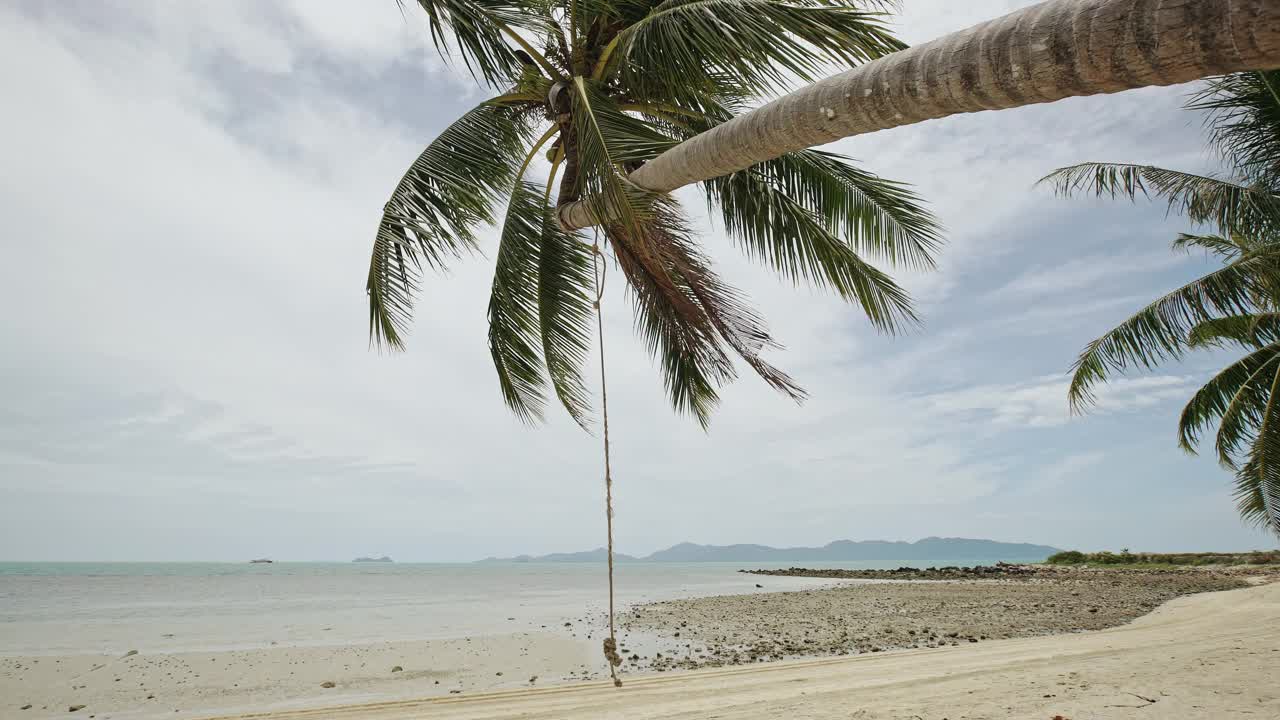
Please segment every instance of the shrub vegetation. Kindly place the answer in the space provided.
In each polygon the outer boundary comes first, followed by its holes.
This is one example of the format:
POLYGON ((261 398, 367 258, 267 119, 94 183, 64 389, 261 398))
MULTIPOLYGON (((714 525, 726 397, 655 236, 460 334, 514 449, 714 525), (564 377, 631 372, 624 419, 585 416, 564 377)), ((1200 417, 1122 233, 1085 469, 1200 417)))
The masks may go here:
POLYGON ((1191 566, 1214 565, 1257 565, 1280 564, 1280 551, 1258 551, 1242 553, 1175 553, 1171 554, 1151 553, 1132 553, 1126 549, 1118 553, 1107 551, 1092 553, 1085 553, 1075 550, 1059 552, 1049 557, 1045 563, 1052 565, 1186 565, 1191 566))

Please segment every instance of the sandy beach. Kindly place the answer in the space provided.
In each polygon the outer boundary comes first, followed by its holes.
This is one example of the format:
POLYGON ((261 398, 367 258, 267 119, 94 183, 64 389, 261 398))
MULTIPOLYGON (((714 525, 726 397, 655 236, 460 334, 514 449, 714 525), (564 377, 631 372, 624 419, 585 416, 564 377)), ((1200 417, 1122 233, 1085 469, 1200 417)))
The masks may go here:
POLYGON ((594 662, 583 644, 570 637, 545 633, 520 633, 472 638, 331 646, 285 647, 247 650, 124 655, 82 655, 0 658, 0 696, 5 699, 0 718, 63 716, 74 706, 83 705, 78 715, 119 718, 194 717, 214 713, 247 712, 264 708, 283 708, 482 691, 532 685, 529 679, 541 677, 544 682, 567 682, 594 662))
POLYGON ((1274 584, 1179 598, 1132 623, 1102 631, 1055 636, 1004 640, 946 648, 707 670, 634 679, 619 691, 601 682, 573 687, 527 690, 467 697, 376 704, 245 716, 278 720, 329 718, 496 720, 503 718, 559 720, 714 718, 718 720, 771 720, 775 718, 847 718, 859 720, 958 720, 1033 718, 1075 720, 1143 718, 1216 719, 1227 717, 1280 717, 1280 603, 1280 584, 1274 584))
MULTIPOLYGON (((213 714, 466 693, 581 682, 607 673, 599 648, 604 626, 601 566, 590 564, 445 565, 320 563, 230 564, 124 564, 49 565, 35 574, 0 575, 0 718, 58 717, 81 705, 75 717, 190 718, 213 714)), ((628 567, 619 577, 619 601, 627 607, 671 599, 755 592, 755 581, 729 566, 652 564, 628 567)), ((771 590, 813 589, 833 584, 825 579, 779 578, 769 583, 771 590)), ((632 635, 628 641, 650 655, 663 640, 632 635)))
POLYGON ((180 718, 268 714, 286 717, 740 717, 830 717, 834 708, 853 718, 982 718, 1123 717, 1129 709, 1157 703, 1180 708, 1177 717, 1220 717, 1230 708, 1275 714, 1280 695, 1263 678, 1280 676, 1280 583, 1254 587, 1268 578, 1201 571, 1166 573, 1080 571, 1037 579, 849 584, 826 588, 765 593, 774 578, 743 576, 764 586, 753 594, 687 598, 638 605, 623 615, 621 644, 628 652, 622 693, 601 685, 600 617, 572 618, 553 627, 461 638, 264 647, 230 650, 0 657, 0 717, 180 718))

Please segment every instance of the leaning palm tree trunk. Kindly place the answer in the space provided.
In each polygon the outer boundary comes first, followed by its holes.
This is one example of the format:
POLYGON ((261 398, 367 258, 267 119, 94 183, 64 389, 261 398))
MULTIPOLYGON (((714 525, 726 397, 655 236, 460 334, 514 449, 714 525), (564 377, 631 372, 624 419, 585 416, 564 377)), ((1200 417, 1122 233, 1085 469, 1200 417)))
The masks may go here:
MULTIPOLYGON (((1235 71, 1280 68, 1280 0, 1051 0, 867 63, 800 89, 671 148, 630 174, 629 179, 642 188, 661 193, 731 173, 788 153, 847 137, 963 113, 1013 108, 1079 96, 1117 92, 1147 86, 1171 85, 1235 71)), ((588 205, 582 201, 561 206, 558 217, 565 229, 578 229, 598 223, 588 205)))

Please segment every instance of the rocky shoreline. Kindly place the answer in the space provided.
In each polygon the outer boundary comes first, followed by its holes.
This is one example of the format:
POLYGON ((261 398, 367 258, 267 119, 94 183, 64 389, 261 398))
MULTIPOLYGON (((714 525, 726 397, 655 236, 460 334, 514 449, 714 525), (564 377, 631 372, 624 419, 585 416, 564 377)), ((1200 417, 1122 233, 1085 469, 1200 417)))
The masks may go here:
POLYGON ((805 657, 857 654, 916 648, 940 649, 987 640, 1096 630, 1123 624, 1178 596, 1244 587, 1251 583, 1246 576, 1274 574, 1276 569, 1115 570, 1011 566, 882 570, 802 569, 748 571, 761 576, 779 575, 864 580, 932 580, 936 582, 860 582, 818 590, 685 599, 638 606, 624 614, 620 624, 624 631, 663 639, 662 649, 647 656, 636 652, 627 657, 626 671, 663 671, 742 664, 805 657))
POLYGON ((950 580, 985 579, 1030 578, 1040 573, 1039 566, 998 563, 992 566, 950 566, 925 568, 901 567, 893 569, 861 570, 793 567, 785 569, 738 570, 738 573, 774 576, 827 578, 834 579, 915 580, 950 580))

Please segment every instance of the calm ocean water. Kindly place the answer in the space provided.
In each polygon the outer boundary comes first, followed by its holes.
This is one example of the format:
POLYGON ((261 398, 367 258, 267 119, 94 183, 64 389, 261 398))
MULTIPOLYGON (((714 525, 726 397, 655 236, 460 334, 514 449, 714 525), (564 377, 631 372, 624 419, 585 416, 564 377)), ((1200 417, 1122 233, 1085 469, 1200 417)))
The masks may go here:
MULTIPOLYGON (((526 631, 563 622, 598 617, 606 607, 605 566, 595 563, 464 564, 246 563, 0 563, 0 655, 141 651, 222 650, 281 645, 322 645, 439 638, 526 631)), ((616 566, 617 597, 623 605, 684 597, 809 588, 830 585, 831 581, 743 575, 735 571, 752 563, 629 563, 616 566)), ((875 568, 900 564, 870 562, 821 564, 826 567, 875 568)), ((994 560, 979 557, 965 564, 990 563, 994 560)))

